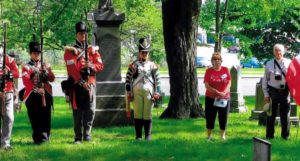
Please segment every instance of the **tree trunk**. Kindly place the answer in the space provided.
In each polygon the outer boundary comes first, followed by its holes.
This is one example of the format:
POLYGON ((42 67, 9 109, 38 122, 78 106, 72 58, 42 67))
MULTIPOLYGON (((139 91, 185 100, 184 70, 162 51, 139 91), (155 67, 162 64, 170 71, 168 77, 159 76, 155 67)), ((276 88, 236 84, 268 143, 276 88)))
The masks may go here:
POLYGON ((220 23, 220 15, 221 17, 220 11, 221 13, 220 8, 220 0, 217 0, 216 3, 216 13, 215 11, 216 24, 215 29, 216 27, 216 34, 217 40, 215 42, 215 46, 214 51, 217 52, 222 52, 222 47, 223 33, 223 29, 225 22, 227 13, 228 5, 228 0, 225 0, 224 10, 221 21, 220 23))
POLYGON ((221 36, 220 31, 220 0, 216 0, 216 4, 215 17, 215 35, 216 33, 215 38, 216 38, 215 43, 214 52, 221 52, 221 41, 220 36, 221 38, 220 34, 221 36))
POLYGON ((199 101, 198 84, 195 61, 196 55, 196 38, 198 23, 198 17, 202 0, 164 0, 162 2, 163 27, 166 55, 169 69, 170 81, 170 100, 167 108, 159 118, 191 118, 204 116, 202 107, 199 101))

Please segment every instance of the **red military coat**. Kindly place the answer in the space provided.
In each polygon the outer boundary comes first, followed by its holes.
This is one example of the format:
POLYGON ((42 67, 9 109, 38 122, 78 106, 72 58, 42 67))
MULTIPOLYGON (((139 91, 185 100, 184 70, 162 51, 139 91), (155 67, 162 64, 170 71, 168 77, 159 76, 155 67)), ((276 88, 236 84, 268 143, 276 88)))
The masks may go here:
MULTIPOLYGON (((20 78, 19 77, 19 73, 17 65, 14 59, 14 58, 11 57, 7 55, 4 57, 6 58, 5 61, 6 68, 11 74, 12 72, 12 77, 16 79, 20 78)), ((14 85, 13 80, 6 80, 5 85, 4 91, 7 92, 13 92, 14 89, 14 85)), ((3 74, 3 73, 4 72, 1 70, 0 72, 1 79, 3 74)), ((1 64, 3 61, 3 57, 1 60, 1 64)), ((2 67, 2 65, 1 65, 1 69, 3 68, 2 67)))
MULTIPOLYGON (((65 50, 64 59, 66 64, 68 75, 69 76, 74 80, 74 84, 78 83, 81 79, 81 74, 80 72, 83 68, 86 62, 84 58, 83 49, 74 47, 75 46, 69 46, 65 48, 65 50)), ((99 48, 100 47, 93 46, 89 46, 88 49, 88 59, 89 61, 92 65, 92 70, 90 75, 88 79, 88 83, 91 84, 95 85, 96 81, 95 77, 95 73, 102 71, 104 67, 101 57, 100 53, 98 52, 99 48)), ((76 105, 75 94, 74 89, 72 92, 71 90, 71 94, 70 98, 72 102, 73 109, 77 109, 76 105)))
MULTIPOLYGON (((25 87, 25 91, 23 99, 24 101, 25 102, 30 94, 32 93, 34 88, 36 88, 36 87, 31 79, 32 75, 36 72, 34 71, 41 71, 41 63, 40 61, 38 62, 31 61, 26 64, 23 64, 22 67, 22 77, 23 83, 25 87)), ((47 70, 48 75, 47 78, 48 81, 44 83, 44 87, 46 92, 48 92, 51 96, 52 94, 52 90, 51 86, 49 82, 53 82, 55 79, 55 77, 51 69, 52 68, 45 68, 43 69, 47 70)))
MULTIPOLYGON (((81 78, 81 76, 80 72, 84 65, 85 64, 85 60, 83 56, 80 56, 80 52, 85 52, 80 49, 75 47, 66 47, 65 50, 64 59, 66 64, 68 75, 72 77, 76 84, 81 78)), ((97 47, 89 46, 88 49, 88 54, 89 60, 93 65, 92 69, 92 73, 89 77, 88 82, 95 85, 96 79, 95 81, 95 76, 94 74, 102 70, 103 70, 104 66, 102 62, 100 54, 98 51, 99 48, 97 47)))

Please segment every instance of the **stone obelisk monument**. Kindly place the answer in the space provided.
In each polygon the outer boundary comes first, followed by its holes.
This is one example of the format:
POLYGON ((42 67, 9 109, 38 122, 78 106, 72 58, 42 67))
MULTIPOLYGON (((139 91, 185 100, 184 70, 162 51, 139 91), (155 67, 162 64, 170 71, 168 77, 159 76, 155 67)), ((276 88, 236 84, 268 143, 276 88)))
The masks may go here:
POLYGON ((120 33, 119 29, 121 24, 125 18, 125 13, 119 13, 114 11, 111 0, 100 0, 98 9, 94 11, 88 13, 88 21, 92 24, 93 28, 93 32, 92 45, 98 45, 100 49, 100 53, 104 64, 104 70, 96 75, 96 98, 96 113, 94 123, 94 127, 100 127, 121 126, 131 124, 134 120, 126 118, 125 103, 125 84, 121 78, 121 50, 120 33))

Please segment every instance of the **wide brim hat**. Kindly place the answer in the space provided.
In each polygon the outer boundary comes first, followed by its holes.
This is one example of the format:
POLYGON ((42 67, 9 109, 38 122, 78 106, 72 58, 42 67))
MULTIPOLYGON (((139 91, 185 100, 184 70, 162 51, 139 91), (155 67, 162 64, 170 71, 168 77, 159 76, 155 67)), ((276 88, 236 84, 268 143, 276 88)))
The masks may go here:
POLYGON ((267 115, 267 116, 271 116, 272 114, 272 105, 271 100, 270 102, 265 104, 263 107, 263 111, 265 111, 267 115))
POLYGON ((270 103, 266 103, 263 107, 263 111, 267 112, 268 110, 269 112, 270 107, 270 103))

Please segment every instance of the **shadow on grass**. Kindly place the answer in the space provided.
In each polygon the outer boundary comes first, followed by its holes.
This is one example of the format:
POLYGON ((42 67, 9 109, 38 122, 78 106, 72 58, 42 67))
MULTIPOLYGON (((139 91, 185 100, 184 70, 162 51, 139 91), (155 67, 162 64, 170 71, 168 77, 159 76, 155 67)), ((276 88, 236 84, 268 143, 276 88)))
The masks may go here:
MULTIPOLYGON (((125 160, 136 161, 153 160, 157 161, 174 160, 185 160, 192 161, 207 160, 211 161, 218 160, 228 160, 233 161, 248 160, 252 160, 252 136, 264 137, 265 127, 257 126, 257 122, 248 120, 249 114, 230 114, 227 132, 227 141, 222 141, 219 136, 219 132, 218 121, 216 123, 212 142, 207 142, 206 137, 205 119, 201 118, 197 119, 185 119, 181 120, 169 119, 158 119, 159 112, 163 110, 159 108, 153 120, 153 140, 149 142, 143 140, 139 142, 134 140, 135 134, 133 126, 124 127, 98 128, 93 128, 93 141, 89 143, 85 142, 80 145, 73 145, 73 138, 74 136, 72 115, 70 110, 64 103, 60 97, 57 102, 61 101, 61 105, 56 107, 52 120, 52 133, 51 142, 37 146, 32 144, 31 135, 31 129, 26 112, 19 113, 16 119, 13 134, 13 142, 14 150, 8 152, 0 150, 0 161, 13 160, 58 160, 62 161, 77 160, 86 161, 84 160, 107 161, 125 160)), ((297 160, 300 156, 298 152, 299 142, 295 139, 296 129, 291 127, 291 140, 287 141, 280 139, 278 132, 280 128, 276 127, 276 138, 272 141, 272 160, 297 160)))

